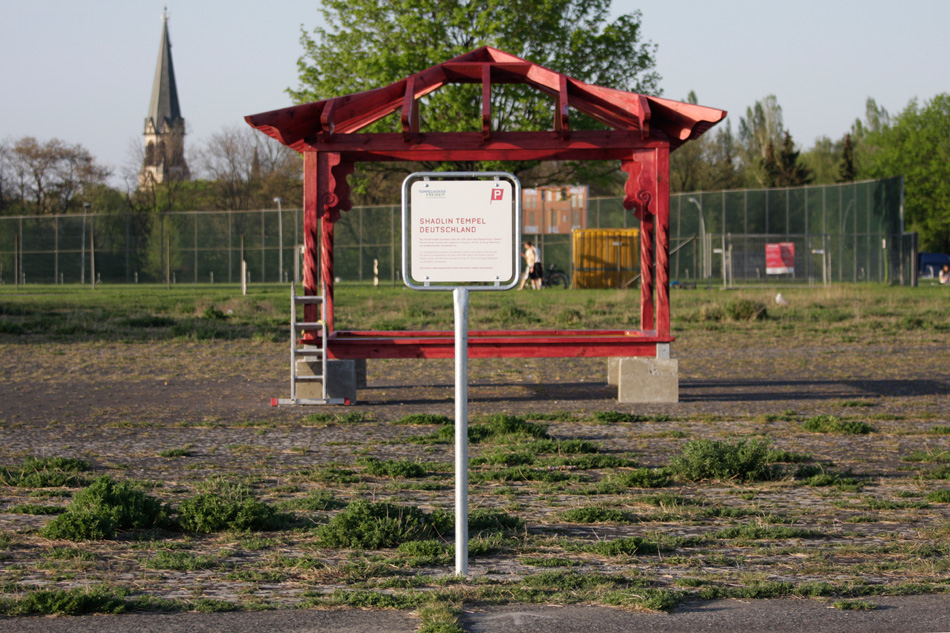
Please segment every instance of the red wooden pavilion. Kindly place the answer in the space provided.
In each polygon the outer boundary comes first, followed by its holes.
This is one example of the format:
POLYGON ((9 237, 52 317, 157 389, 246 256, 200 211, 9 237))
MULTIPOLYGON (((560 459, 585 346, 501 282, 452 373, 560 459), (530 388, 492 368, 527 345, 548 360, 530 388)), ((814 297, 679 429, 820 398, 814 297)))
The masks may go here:
POLYGON ((470 357, 625 357, 657 355, 657 345, 671 343, 669 289, 669 153, 684 143, 697 138, 726 116, 726 111, 590 85, 491 47, 480 48, 381 88, 248 116, 247 123, 304 155, 304 286, 307 294, 318 294, 320 281, 325 285, 330 358, 451 358, 454 354, 453 332, 394 332, 336 331, 333 326, 334 222, 351 207, 347 178, 358 161, 619 160, 627 178, 623 206, 640 220, 641 254, 641 305, 639 329, 600 331, 476 331, 469 334, 470 357), (424 132, 419 125, 420 98, 451 83, 482 84, 481 129, 473 132, 424 132), (554 104, 553 127, 548 132, 496 131, 491 129, 491 90, 495 84, 526 84, 552 97, 554 104), (400 110, 401 133, 358 133, 362 128, 400 110), (606 124, 611 129, 595 131, 571 129, 571 108, 606 124))

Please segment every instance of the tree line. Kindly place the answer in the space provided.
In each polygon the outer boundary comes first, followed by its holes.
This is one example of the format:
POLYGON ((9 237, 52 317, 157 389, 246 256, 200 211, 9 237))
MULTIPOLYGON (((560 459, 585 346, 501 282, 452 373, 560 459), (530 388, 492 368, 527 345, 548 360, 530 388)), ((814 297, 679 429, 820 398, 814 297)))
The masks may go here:
POLYGON ((140 187, 139 175, 144 159, 144 148, 136 144, 130 147, 128 162, 116 173, 112 168, 102 165, 80 144, 70 144, 60 139, 42 140, 32 137, 0 140, 0 215, 43 215, 77 213, 87 209, 97 213, 129 212, 144 215, 154 212, 182 210, 241 210, 275 208, 274 198, 280 198, 284 207, 300 207, 302 195, 300 158, 297 153, 246 126, 230 126, 216 132, 196 148, 186 147, 187 162, 196 166, 197 178, 186 180, 168 180, 156 186, 140 187))
MULTIPOLYGON (((644 94, 662 94, 660 77, 655 70, 657 45, 645 39, 640 11, 611 18, 611 0, 431 0, 423 4, 413 0, 324 0, 320 7, 326 26, 301 31, 302 54, 297 62, 299 85, 287 91, 297 103, 320 100, 386 85, 429 67, 487 44, 589 83, 644 94)), ((780 103, 770 94, 748 107, 734 128, 730 119, 671 154, 670 177, 673 192, 826 184, 904 175, 906 229, 919 232, 922 250, 950 251, 950 95, 943 93, 922 104, 915 100, 894 116, 868 98, 865 111, 838 139, 818 138, 810 149, 802 149, 784 124, 780 103)), ((144 190, 136 185, 142 154, 126 168, 124 189, 107 186, 110 171, 98 165, 86 149, 56 140, 43 142, 28 138, 0 142, 0 214, 76 212, 88 203, 98 211, 147 212, 192 209, 242 210, 273 207, 277 196, 288 206, 301 205, 301 161, 295 153, 247 127, 224 128, 187 156, 197 180, 170 182, 144 190)), ((408 171, 445 169, 514 171, 526 186, 573 183, 589 184, 593 195, 619 195, 624 177, 615 163, 559 161, 546 163, 364 164, 351 178, 354 204, 391 204, 398 200, 400 183, 408 171)), ((426 130, 451 131, 480 129, 480 86, 452 85, 426 95, 420 109, 426 130)), ((522 86, 500 86, 492 90, 492 128, 499 131, 551 129, 551 98, 522 86)), ((572 113, 572 128, 593 130, 603 125, 578 113, 572 113)), ((398 131, 398 117, 388 117, 369 126, 368 131, 398 131)), ((697 95, 690 93, 684 100, 697 104, 697 95)))

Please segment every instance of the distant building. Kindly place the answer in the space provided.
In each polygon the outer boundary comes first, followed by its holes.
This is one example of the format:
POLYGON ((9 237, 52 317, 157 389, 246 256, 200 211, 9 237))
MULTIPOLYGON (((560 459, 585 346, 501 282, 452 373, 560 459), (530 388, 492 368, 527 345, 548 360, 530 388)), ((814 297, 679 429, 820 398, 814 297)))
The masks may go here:
POLYGON ((522 234, 570 234, 574 228, 587 228, 588 196, 588 185, 565 185, 563 186, 540 186, 535 188, 522 190, 522 234))
POLYGON ((163 25, 160 47, 148 114, 145 120, 145 155, 142 168, 139 174, 139 185, 145 186, 170 180, 186 180, 191 177, 184 155, 185 122, 181 115, 171 53, 171 46, 168 30, 168 14, 166 9, 162 16, 163 25))

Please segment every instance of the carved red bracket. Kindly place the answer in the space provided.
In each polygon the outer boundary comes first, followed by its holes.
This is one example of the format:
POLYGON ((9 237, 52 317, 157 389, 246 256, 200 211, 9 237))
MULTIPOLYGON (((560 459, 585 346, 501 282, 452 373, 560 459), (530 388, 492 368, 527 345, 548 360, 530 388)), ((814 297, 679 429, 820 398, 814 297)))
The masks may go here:
POLYGON ((651 190, 650 175, 649 170, 644 170, 644 164, 633 159, 621 160, 621 168, 628 176, 624 186, 624 192, 623 207, 628 210, 634 210, 634 216, 643 221, 645 212, 654 215, 655 211, 651 206, 653 196, 651 190))
POLYGON ((342 160, 339 154, 327 154, 328 169, 327 191, 322 195, 318 209, 318 218, 328 213, 330 222, 336 222, 341 217, 341 211, 348 211, 352 209, 352 203, 350 199, 350 188, 347 179, 354 171, 355 164, 351 162, 342 160))

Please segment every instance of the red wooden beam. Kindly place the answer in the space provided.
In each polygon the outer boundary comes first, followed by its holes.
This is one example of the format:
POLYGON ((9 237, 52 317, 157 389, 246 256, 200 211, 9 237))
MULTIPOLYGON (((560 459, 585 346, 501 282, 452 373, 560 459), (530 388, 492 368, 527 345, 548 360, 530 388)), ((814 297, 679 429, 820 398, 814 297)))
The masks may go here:
MULTIPOLYGON (((468 336, 468 354, 470 358, 548 358, 656 356, 656 343, 671 343, 674 338, 657 336, 655 332, 635 330, 599 330, 595 331, 471 331, 468 336)), ((329 357, 338 359, 381 358, 454 358, 454 333, 449 331, 402 331, 388 332, 366 331, 336 331, 328 339, 329 357)))
POLYGON ((562 159, 585 160, 620 160, 629 157, 632 151, 657 147, 665 143, 665 138, 641 139, 638 132, 630 133, 606 130, 589 131, 573 130, 569 139, 565 139, 557 132, 493 132, 487 142, 481 132, 420 133, 414 142, 407 144, 402 133, 354 134, 335 134, 328 143, 314 138, 306 149, 339 153, 351 162, 473 160, 481 161, 500 160, 551 160, 562 159))

